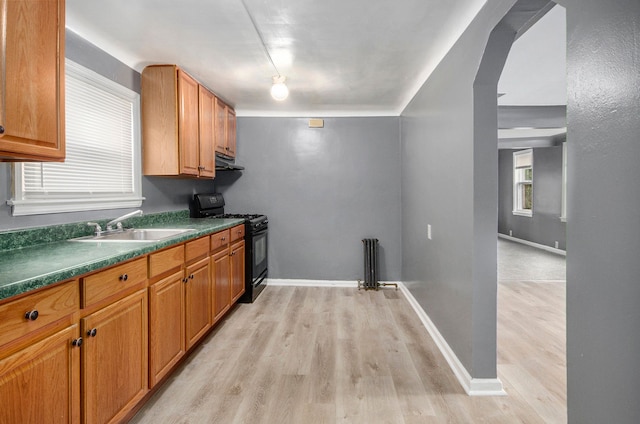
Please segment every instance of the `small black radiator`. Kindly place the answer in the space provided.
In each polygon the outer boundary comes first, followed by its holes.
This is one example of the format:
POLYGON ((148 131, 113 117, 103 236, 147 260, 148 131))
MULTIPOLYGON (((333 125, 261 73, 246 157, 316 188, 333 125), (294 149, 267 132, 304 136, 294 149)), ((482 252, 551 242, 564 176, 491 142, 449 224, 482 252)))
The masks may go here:
POLYGON ((358 289, 364 288, 366 290, 378 290, 380 286, 387 286, 391 285, 396 287, 396 291, 399 286, 395 283, 379 283, 379 244, 378 239, 372 238, 362 239, 364 254, 364 281, 358 280, 358 289))
POLYGON ((362 285, 366 290, 372 289, 377 290, 379 285, 378 277, 379 273, 378 258, 378 239, 372 238, 362 240, 364 248, 364 279, 362 285))

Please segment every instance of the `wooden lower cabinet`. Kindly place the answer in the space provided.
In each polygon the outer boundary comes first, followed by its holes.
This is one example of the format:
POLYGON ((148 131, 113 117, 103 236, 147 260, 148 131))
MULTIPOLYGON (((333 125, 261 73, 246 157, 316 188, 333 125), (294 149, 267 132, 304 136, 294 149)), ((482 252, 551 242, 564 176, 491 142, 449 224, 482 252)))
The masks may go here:
POLYGON ((211 270, 213 290, 212 289, 213 309, 213 323, 217 322, 229 309, 231 305, 231 292, 230 269, 229 252, 228 247, 216 253, 211 256, 211 270))
POLYGON ((242 239, 244 226, 239 226, 173 247, 99 271, 63 284, 0 304, 0 333, 7 337, 0 342, 0 424, 46 423, 89 424, 118 423, 128 419, 137 405, 160 380, 167 376, 187 353, 231 307, 244 291, 245 243, 242 239))
POLYGON ((210 270, 209 256, 187 267, 185 277, 185 306, 187 350, 191 348, 212 326, 210 270))
POLYGON ((74 346, 73 341, 80 337, 77 324, 56 333, 17 352, 12 355, 0 360, 0 423, 5 424, 50 423, 80 423, 80 347, 74 346))
POLYGON ((149 369, 150 387, 154 387, 157 382, 161 380, 184 355, 186 350, 185 341, 185 326, 184 277, 183 270, 180 271, 150 286, 149 291, 149 369))
POLYGON ((245 291, 245 242, 243 240, 232 245, 229 250, 231 279, 231 304, 235 303, 245 291))
POLYGON ((81 326, 84 342, 82 346, 82 369, 83 415, 86 424, 119 422, 142 398, 148 391, 148 342, 147 290, 144 289, 113 303, 82 319, 81 326))

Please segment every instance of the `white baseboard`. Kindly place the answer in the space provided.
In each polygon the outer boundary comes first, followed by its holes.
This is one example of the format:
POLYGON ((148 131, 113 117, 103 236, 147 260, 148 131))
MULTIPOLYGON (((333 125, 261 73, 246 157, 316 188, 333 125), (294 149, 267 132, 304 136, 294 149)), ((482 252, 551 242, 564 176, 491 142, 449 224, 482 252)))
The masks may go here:
POLYGON ((468 372, 427 314, 404 284, 400 283, 399 287, 405 296, 434 341, 440 350, 460 383, 469 396, 506 396, 502 383, 498 378, 493 379, 483 378, 472 378, 468 372))
POLYGON ((357 281, 325 280, 317 280, 295 279, 277 279, 267 278, 267 285, 280 286, 289 286, 312 287, 350 287, 357 288, 357 281))
MULTIPOLYGON (((492 379, 486 379, 472 378, 421 306, 407 288, 402 282, 386 282, 396 284, 405 296, 432 338, 444 356, 461 385, 469 396, 506 396, 502 383, 498 378, 492 379)), ((357 288, 358 281, 312 280, 288 279, 268 279, 267 281, 267 285, 282 286, 323 287, 344 287, 357 288)))
MULTIPOLYGON (((296 279, 275 279, 267 278, 267 285, 282 286, 318 287, 347 287, 358 288, 358 281, 352 280, 318 280, 296 279)), ((380 281, 380 284, 401 284, 398 282, 380 281)))
POLYGON ((526 245, 560 255, 566 256, 566 251, 564 250, 553 248, 552 247, 540 244, 526 240, 517 238, 504 234, 498 233, 498 238, 500 238, 526 245))

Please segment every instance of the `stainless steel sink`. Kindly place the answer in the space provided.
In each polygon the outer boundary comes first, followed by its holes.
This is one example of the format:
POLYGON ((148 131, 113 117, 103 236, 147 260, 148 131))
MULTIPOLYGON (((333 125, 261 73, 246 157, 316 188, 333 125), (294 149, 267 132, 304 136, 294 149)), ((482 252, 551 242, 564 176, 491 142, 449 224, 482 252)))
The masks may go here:
POLYGON ((154 242, 158 241, 181 234, 193 231, 192 229, 129 229, 123 231, 104 234, 97 236, 87 236, 78 238, 70 239, 70 241, 85 242, 154 242))

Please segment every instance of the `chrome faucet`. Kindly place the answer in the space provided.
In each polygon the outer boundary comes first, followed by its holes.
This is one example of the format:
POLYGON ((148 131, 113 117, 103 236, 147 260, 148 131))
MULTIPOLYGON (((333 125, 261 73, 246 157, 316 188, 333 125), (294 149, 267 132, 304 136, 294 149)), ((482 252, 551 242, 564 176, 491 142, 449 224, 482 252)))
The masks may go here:
POLYGON ((131 212, 124 215, 116 218, 110 221, 106 224, 106 231, 114 231, 113 226, 113 224, 116 224, 116 230, 122 230, 122 225, 121 221, 123 221, 132 217, 136 216, 140 216, 144 215, 142 210, 137 210, 132 212, 131 212))

